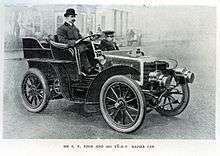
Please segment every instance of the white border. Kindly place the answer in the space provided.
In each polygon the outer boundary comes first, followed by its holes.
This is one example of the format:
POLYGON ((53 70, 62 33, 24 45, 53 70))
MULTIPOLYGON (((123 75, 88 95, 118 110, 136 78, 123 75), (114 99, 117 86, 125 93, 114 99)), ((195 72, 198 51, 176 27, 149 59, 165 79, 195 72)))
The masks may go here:
MULTIPOLYGON (((2 137, 3 125, 3 112, 2 114, 3 110, 3 79, 4 67, 3 69, 4 65, 4 24, 1 24, 0 33, 0 129, 1 135, 2 137)), ((0 4, 0 15, 3 15, 1 16, 0 17, 0 23, 3 23, 4 21, 4 10, 2 6, 0 4)))
POLYGON ((48 1, 40 0, 2 0, 4 4, 16 4, 14 5, 21 4, 33 5, 40 4, 80 4, 90 4, 94 5, 95 4, 114 5, 128 4, 129 5, 144 5, 142 4, 149 5, 203 5, 216 6, 216 5, 218 2, 218 0, 120 0, 122 1, 114 0, 109 1, 99 0, 82 0, 52 0, 48 1))

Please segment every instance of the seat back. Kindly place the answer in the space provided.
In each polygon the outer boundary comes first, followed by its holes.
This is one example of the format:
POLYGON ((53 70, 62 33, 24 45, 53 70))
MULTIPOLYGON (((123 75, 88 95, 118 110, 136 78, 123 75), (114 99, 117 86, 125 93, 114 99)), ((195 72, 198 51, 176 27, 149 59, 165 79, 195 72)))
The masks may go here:
POLYGON ((44 48, 41 44, 36 38, 30 37, 26 37, 22 38, 23 47, 24 57, 25 58, 27 59, 32 58, 46 58, 50 59, 54 58, 52 56, 51 50, 48 48, 44 48))

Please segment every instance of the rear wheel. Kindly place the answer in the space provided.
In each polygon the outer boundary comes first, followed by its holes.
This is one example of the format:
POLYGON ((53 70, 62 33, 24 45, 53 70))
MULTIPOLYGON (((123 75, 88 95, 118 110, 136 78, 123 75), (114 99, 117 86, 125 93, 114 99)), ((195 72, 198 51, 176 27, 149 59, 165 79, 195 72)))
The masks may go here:
POLYGON ((125 76, 119 75, 110 78, 106 81, 101 90, 100 97, 100 106, 101 112, 105 120, 111 128, 112 128, 117 131, 127 133, 132 132, 138 129, 141 124, 143 123, 145 115, 145 101, 143 93, 142 93, 140 88, 135 81, 125 76))
POLYGON ((22 83, 21 87, 22 91, 22 97, 24 101, 23 104, 26 109, 31 112, 40 112, 44 110, 47 106, 49 101, 49 89, 48 84, 45 77, 41 71, 35 68, 30 68, 25 74, 22 83))

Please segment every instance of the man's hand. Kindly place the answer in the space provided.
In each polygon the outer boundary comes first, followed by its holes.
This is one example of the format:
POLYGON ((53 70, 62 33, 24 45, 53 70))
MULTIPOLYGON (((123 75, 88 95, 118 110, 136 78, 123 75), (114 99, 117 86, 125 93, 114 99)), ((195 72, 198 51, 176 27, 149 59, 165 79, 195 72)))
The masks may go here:
POLYGON ((69 47, 73 47, 77 45, 81 40, 82 39, 77 39, 79 40, 68 40, 68 43, 69 47))
POLYGON ((79 39, 75 41, 75 44, 77 44, 82 40, 80 39, 79 39))

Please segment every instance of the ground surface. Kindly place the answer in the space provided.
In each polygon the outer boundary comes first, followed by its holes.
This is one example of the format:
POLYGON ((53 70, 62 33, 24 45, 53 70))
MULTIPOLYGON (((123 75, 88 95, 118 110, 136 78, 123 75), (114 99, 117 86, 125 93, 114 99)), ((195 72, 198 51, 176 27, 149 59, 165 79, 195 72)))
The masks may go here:
POLYGON ((27 69, 26 63, 16 58, 22 57, 22 54, 18 52, 5 52, 4 71, 4 100, 3 123, 3 137, 12 139, 23 138, 61 139, 88 138, 132 138, 155 139, 215 139, 215 56, 215 42, 211 40, 207 40, 205 41, 182 41, 156 42, 147 44, 141 48, 145 53, 147 55, 175 58, 180 62, 180 66, 185 66, 195 73, 196 77, 195 82, 190 86, 191 92, 191 98, 188 106, 182 114, 176 117, 165 117, 161 116, 156 112, 152 112, 146 115, 144 123, 136 132, 129 134, 122 134, 110 129, 100 114, 95 114, 88 117, 82 115, 78 113, 78 106, 73 103, 62 100, 55 101, 51 101, 45 111, 39 114, 34 114, 27 111, 23 108, 20 93, 20 83, 24 73, 27 69))

